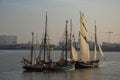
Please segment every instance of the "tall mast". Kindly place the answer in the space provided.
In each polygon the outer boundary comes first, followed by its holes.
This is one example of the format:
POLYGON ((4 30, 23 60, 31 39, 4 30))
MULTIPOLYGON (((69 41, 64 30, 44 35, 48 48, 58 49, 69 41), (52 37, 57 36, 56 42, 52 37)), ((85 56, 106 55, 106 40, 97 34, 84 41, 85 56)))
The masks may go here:
POLYGON ((70 21, 70 57, 72 60, 72 53, 71 48, 72 42, 71 38, 72 34, 72 18, 70 21))
POLYGON ((39 58, 41 61, 41 57, 43 46, 43 38, 42 41, 39 47, 40 48, 39 51, 39 58))
POLYGON ((49 35, 48 37, 48 52, 47 57, 48 55, 48 61, 52 60, 51 59, 50 50, 50 46, 49 35))
POLYGON ((96 53, 97 47, 96 49, 97 45, 97 40, 96 27, 96 20, 95 23, 95 35, 94 48, 94 60, 96 60, 96 56, 97 58, 96 53))
POLYGON ((31 63, 32 65, 33 57, 33 48, 34 36, 34 32, 32 32, 32 38, 31 49, 31 63))
POLYGON ((47 37, 46 39, 47 35, 47 11, 46 13, 46 17, 45 24, 45 28, 44 41, 44 63, 45 61, 45 56, 46 52, 45 54, 46 48, 46 41, 47 37))
POLYGON ((66 38, 65 50, 65 54, 66 60, 67 62, 67 25, 68 21, 66 19, 66 30, 65 34, 66 38))
POLYGON ((96 24, 96 20, 95 23, 95 40, 97 46, 97 33, 96 24))

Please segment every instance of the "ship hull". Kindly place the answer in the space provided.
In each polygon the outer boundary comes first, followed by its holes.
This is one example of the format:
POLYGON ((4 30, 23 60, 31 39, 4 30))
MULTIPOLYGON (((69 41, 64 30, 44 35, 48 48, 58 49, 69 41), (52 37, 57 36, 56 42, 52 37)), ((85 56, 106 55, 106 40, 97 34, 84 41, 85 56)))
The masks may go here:
POLYGON ((37 72, 41 72, 45 69, 40 65, 27 65, 23 66, 23 69, 25 69, 25 71, 33 71, 37 72))
POLYGON ((85 63, 81 61, 79 62, 78 60, 75 64, 75 68, 77 69, 88 68, 97 68, 99 65, 99 60, 94 60, 96 61, 90 61, 85 63))
POLYGON ((70 65, 58 66, 51 67, 40 65, 27 65, 23 66, 23 69, 25 69, 25 71, 32 72, 37 72, 50 71, 70 71, 75 70, 75 64, 70 65))
POLYGON ((55 70, 58 71, 70 71, 75 70, 75 64, 71 64, 73 65, 68 65, 56 67, 55 70))

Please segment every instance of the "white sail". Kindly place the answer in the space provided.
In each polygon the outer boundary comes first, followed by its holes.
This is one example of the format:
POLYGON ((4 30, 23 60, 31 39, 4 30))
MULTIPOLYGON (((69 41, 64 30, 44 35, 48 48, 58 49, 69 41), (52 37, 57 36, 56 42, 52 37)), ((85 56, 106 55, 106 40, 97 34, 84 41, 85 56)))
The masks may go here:
POLYGON ((80 12, 80 60, 83 60, 81 61, 86 62, 90 60, 90 54, 89 50, 88 37, 88 33, 85 25, 86 25, 85 17, 84 17, 83 13, 80 12))
POLYGON ((89 61, 90 59, 90 58, 89 45, 81 34, 80 35, 80 59, 85 62, 89 61))
POLYGON ((80 12, 80 31, 85 38, 86 36, 87 41, 88 39, 88 34, 87 30, 85 26, 87 25, 85 18, 82 12, 80 12))
POLYGON ((98 45, 99 49, 99 52, 102 57, 104 57, 104 55, 102 49, 100 45, 98 45))
POLYGON ((71 45, 72 53, 72 58, 74 61, 78 61, 78 54, 75 48, 71 45))

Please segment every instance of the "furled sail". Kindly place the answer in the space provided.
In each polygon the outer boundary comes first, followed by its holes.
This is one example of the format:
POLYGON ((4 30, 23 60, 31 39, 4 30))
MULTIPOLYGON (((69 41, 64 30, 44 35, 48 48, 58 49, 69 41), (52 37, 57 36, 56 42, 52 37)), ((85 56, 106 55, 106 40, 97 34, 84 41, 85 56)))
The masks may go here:
POLYGON ((71 45, 72 53, 72 58, 74 61, 78 61, 78 54, 75 48, 71 45))
POLYGON ((86 62, 90 60, 90 54, 89 49, 88 38, 88 34, 87 30, 86 25, 87 24, 83 13, 81 11, 80 14, 80 60, 83 60, 81 61, 86 62))

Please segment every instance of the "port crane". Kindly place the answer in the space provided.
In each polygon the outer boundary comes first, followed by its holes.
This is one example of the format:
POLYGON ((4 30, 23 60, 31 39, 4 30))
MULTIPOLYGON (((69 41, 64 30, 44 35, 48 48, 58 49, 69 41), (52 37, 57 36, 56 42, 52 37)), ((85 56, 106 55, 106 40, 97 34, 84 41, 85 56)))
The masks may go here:
MULTIPOLYGON (((113 34, 118 37, 119 40, 120 34, 113 34)), ((118 41, 119 42, 120 44, 120 41, 118 41)))
POLYGON ((110 42, 111 37, 111 33, 112 34, 114 33, 110 31, 106 32, 108 33, 108 42, 110 42))
POLYGON ((107 33, 108 35, 108 41, 110 44, 111 40, 110 42, 111 38, 111 34, 113 34, 113 32, 111 31, 107 31, 109 32, 100 32, 103 33, 107 33))

